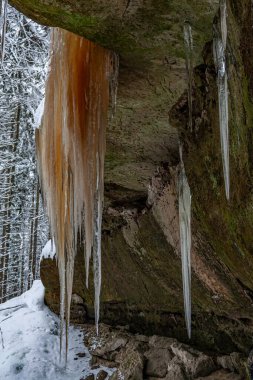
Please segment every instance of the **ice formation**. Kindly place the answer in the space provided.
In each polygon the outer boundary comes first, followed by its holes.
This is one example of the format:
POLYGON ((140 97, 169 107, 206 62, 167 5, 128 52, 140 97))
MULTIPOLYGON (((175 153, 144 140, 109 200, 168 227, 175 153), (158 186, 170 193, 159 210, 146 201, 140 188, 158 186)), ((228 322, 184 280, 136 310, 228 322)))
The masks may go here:
POLYGON ((60 304, 61 324, 61 337, 63 333, 63 322, 66 318, 66 330, 68 330, 73 279, 74 263, 78 240, 82 236, 84 237, 86 272, 86 283, 88 287, 89 267, 89 262, 92 255, 93 260, 95 297, 95 313, 97 326, 99 318, 99 304, 101 281, 101 231, 103 200, 104 173, 105 135, 108 114, 109 94, 109 81, 112 69, 111 54, 104 49, 83 38, 66 31, 57 28, 52 31, 51 63, 46 88, 45 104, 42 129, 37 132, 37 151, 41 183, 47 208, 52 235, 55 241, 60 280, 61 296, 60 304))
POLYGON ((191 193, 186 174, 182 157, 182 148, 180 145, 180 167, 178 184, 179 196, 179 215, 180 237, 182 268, 183 288, 184 302, 185 318, 188 335, 189 339, 191 336, 191 193))
POLYGON ((191 27, 189 23, 185 23, 184 26, 184 37, 186 56, 186 70, 187 74, 188 90, 188 104, 189 114, 188 125, 190 130, 192 131, 192 96, 193 76, 193 46, 192 31, 191 27))
POLYGON ((226 4, 225 0, 220 0, 220 30, 214 27, 213 52, 214 56, 214 60, 217 72, 218 99, 219 105, 219 116, 220 136, 222 157, 224 178, 225 186, 226 198, 229 199, 230 187, 229 162, 229 138, 228 115, 228 88, 227 81, 226 60, 225 55, 227 39, 226 9, 226 4))

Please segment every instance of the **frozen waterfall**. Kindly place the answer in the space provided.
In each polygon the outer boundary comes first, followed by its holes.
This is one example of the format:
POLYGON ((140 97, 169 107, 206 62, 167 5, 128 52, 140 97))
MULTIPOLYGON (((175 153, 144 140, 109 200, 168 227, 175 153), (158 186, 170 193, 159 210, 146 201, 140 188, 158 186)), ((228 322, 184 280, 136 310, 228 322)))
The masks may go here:
POLYGON ((66 333, 69 325, 75 255, 83 240, 86 269, 86 282, 88 286, 89 266, 90 257, 93 259, 95 298, 94 306, 95 310, 95 321, 98 329, 100 295, 101 281, 101 232, 103 201, 105 141, 105 132, 108 118, 109 96, 109 83, 112 68, 110 52, 81 37, 60 29, 54 28, 52 35, 52 48, 51 69, 47 80, 44 115, 42 128, 37 131, 37 152, 42 189, 45 196, 51 231, 55 241, 59 271, 61 294, 61 337, 63 336, 64 318, 66 322, 66 333))

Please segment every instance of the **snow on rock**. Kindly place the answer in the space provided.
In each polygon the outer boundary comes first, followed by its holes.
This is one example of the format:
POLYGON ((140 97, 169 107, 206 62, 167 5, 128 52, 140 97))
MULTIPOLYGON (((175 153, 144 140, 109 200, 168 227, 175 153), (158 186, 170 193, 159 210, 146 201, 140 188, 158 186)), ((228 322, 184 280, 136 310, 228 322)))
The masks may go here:
POLYGON ((40 128, 41 124, 42 124, 42 120, 44 112, 44 107, 45 99, 43 98, 39 104, 34 114, 34 128, 36 129, 40 128))
MULTIPOLYGON (((101 368, 92 371, 89 364, 90 359, 90 355, 83 343, 84 334, 82 330, 75 328, 71 326, 69 332, 69 344, 68 361, 66 366, 64 359, 60 362, 59 351, 59 337, 58 332, 59 318, 48 309, 44 304, 44 288, 41 281, 36 280, 29 291, 20 296, 0 305, 0 378, 8 380, 79 380, 92 373, 96 376, 101 368)), ((107 371, 109 376, 113 371, 103 367, 103 370, 107 371)))
POLYGON ((54 243, 55 242, 50 239, 46 244, 42 250, 41 255, 41 260, 44 259, 54 259, 56 255, 56 248, 54 243))

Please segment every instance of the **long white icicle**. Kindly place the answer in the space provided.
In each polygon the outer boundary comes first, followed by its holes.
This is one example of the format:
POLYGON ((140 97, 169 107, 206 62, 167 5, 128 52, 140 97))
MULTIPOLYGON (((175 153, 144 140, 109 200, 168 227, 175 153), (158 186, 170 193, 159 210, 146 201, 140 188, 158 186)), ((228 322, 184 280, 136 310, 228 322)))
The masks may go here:
POLYGON ((179 197, 179 215, 180 237, 182 268, 183 287, 184 303, 185 318, 188 336, 190 339, 191 335, 191 194, 190 189, 186 175, 183 161, 182 156, 182 148, 180 145, 180 167, 178 183, 179 197))
POLYGON ((227 78, 226 63, 225 54, 227 39, 226 8, 226 0, 220 0, 220 32, 217 30, 215 30, 213 42, 213 46, 214 62, 216 67, 217 73, 218 98, 219 106, 219 116, 220 136, 222 157, 224 178, 226 197, 229 201, 230 191, 230 185, 229 162, 229 138, 228 115, 228 91, 227 78))

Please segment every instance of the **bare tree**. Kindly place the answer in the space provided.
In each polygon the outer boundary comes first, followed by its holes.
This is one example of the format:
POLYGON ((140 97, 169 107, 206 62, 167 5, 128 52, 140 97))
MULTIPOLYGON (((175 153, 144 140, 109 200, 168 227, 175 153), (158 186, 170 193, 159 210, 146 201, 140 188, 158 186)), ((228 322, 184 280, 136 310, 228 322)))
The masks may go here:
POLYGON ((37 110, 44 96, 44 87, 48 57, 49 33, 48 29, 35 23, 8 6, 5 37, 5 54, 0 70, 0 206, 0 303, 27 290, 32 284, 34 279, 38 277, 39 267, 39 257, 41 249, 47 239, 48 231, 42 205, 36 168, 35 147, 35 133, 34 128, 37 110))

